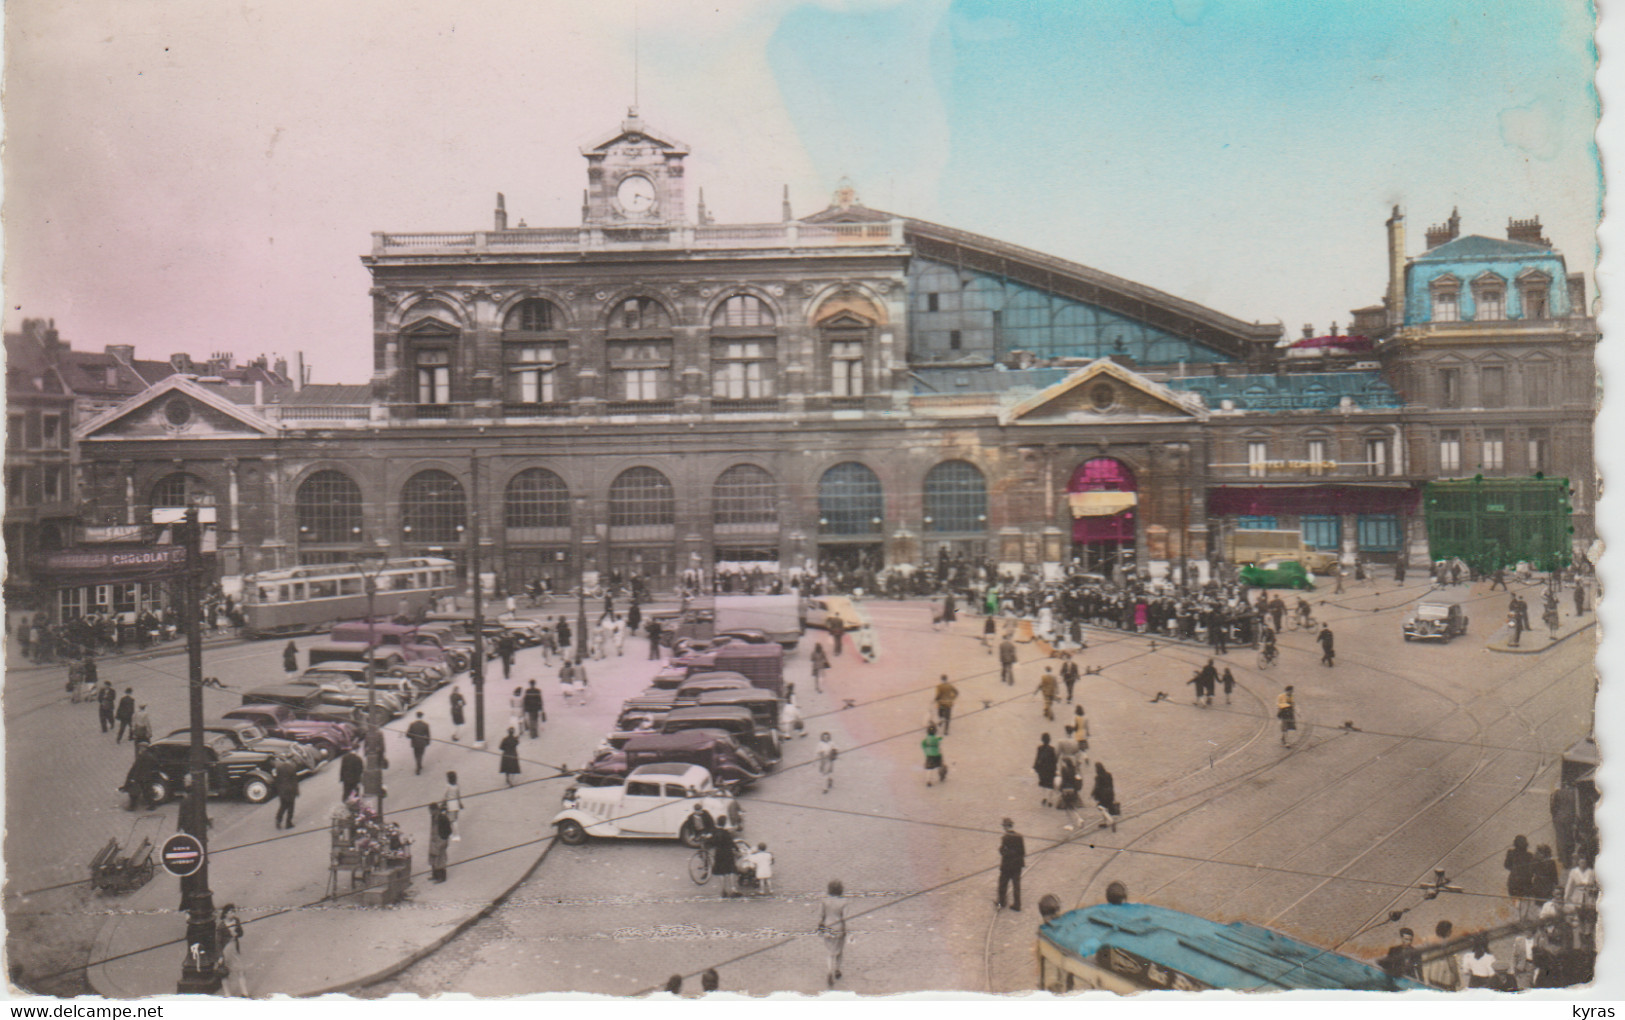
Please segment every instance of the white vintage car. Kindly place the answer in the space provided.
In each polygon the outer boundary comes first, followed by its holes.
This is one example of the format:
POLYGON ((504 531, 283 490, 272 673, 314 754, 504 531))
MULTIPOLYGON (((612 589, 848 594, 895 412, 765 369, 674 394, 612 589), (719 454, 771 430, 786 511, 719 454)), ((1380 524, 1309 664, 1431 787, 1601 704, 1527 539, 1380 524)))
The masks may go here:
POLYGON ((574 846, 585 842, 589 836, 612 838, 676 838, 693 847, 700 844, 691 819, 695 804, 702 805, 715 823, 738 832, 742 827, 741 813, 734 797, 717 789, 708 770, 695 764, 655 763, 632 769, 623 785, 573 787, 566 791, 562 810, 553 819, 560 841, 574 846))

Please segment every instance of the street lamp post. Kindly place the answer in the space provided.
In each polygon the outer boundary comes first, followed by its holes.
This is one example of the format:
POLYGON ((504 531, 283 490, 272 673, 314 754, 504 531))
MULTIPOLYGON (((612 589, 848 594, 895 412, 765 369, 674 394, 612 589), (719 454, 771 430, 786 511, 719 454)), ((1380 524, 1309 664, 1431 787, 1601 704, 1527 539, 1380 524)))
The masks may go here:
POLYGON ((185 561, 183 578, 182 617, 188 656, 190 727, 189 786, 180 816, 180 829, 196 838, 203 850, 202 861, 196 871, 181 879, 183 906, 188 912, 186 942, 188 950, 178 988, 180 993, 211 994, 219 992, 224 976, 220 961, 215 912, 209 880, 207 816, 208 774, 205 762, 203 735, 204 710, 202 645, 198 575, 201 564, 201 522, 197 507, 189 507, 184 520, 185 561))
MULTIPOLYGON (((576 636, 574 662, 579 666, 585 658, 584 651, 587 639, 587 629, 585 607, 586 569, 586 554, 583 540, 578 537, 577 544, 578 578, 578 617, 577 622, 578 632, 576 636)), ((585 507, 585 499, 577 499, 578 517, 581 517, 585 507)))
POLYGON ((364 744, 365 760, 363 776, 363 791, 372 801, 380 821, 384 814, 383 757, 383 734, 377 723, 375 660, 376 646, 375 623, 375 600, 378 578, 387 564, 387 550, 365 547, 357 551, 354 564, 362 576, 367 603, 368 635, 365 668, 367 688, 367 701, 364 744))

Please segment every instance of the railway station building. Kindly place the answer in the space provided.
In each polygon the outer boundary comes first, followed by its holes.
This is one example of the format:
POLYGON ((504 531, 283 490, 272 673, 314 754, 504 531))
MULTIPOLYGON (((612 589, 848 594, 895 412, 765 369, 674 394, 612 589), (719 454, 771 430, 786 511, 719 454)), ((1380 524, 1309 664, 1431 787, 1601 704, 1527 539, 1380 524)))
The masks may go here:
POLYGON ((1420 491, 1435 478, 1533 475, 1570 479, 1575 540, 1590 539, 1594 327, 1583 286, 1533 221, 1509 223, 1507 239, 1457 235, 1457 218, 1429 233, 1426 252, 1408 257, 1400 210, 1387 221, 1390 273, 1381 303, 1355 312, 1347 331, 1306 329, 1301 339, 1102 271, 977 234, 869 208, 843 183, 826 209, 769 223, 719 224, 689 194, 685 146, 636 115, 586 148, 581 223, 555 227, 511 226, 500 194, 487 229, 375 233, 363 261, 371 276, 373 377, 353 385, 238 385, 177 372, 77 427, 83 512, 107 523, 145 524, 153 507, 201 503, 217 507, 216 539, 226 583, 258 570, 350 560, 359 545, 467 562, 474 547, 500 590, 543 578, 567 588, 583 573, 643 574, 658 589, 688 572, 925 564, 956 556, 1013 569, 1075 563, 1102 574, 1128 564, 1160 576, 1213 558, 1226 528, 1299 528, 1310 546, 1378 561, 1429 556, 1420 491))

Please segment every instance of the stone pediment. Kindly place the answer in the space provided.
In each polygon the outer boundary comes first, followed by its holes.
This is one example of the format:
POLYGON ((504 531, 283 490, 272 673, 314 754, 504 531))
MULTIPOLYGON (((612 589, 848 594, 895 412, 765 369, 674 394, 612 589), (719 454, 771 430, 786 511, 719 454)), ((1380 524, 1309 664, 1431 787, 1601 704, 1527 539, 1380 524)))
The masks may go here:
POLYGON ((634 150, 630 155, 645 155, 645 150, 653 150, 664 156, 686 156, 691 151, 687 145, 679 141, 662 135, 644 125, 634 109, 618 130, 610 133, 594 143, 581 147, 581 153, 586 156, 616 154, 628 154, 625 150, 634 150))
POLYGON ((184 375, 173 375, 85 423, 76 430, 76 439, 90 439, 249 438, 274 435, 280 430, 277 424, 184 375))
POLYGON ((1015 403, 1001 412, 1001 424, 1052 424, 1068 422, 1104 423, 1140 420, 1206 419, 1206 409, 1199 397, 1179 393, 1109 359, 1098 359, 1063 379, 1015 403))

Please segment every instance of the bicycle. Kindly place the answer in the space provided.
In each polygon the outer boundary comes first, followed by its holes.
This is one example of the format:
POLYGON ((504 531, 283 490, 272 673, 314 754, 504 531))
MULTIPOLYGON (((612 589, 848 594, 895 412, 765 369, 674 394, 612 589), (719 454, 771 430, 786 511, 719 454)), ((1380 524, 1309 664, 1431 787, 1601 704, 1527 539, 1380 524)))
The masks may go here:
POLYGON ((1278 648, 1274 646, 1265 646, 1259 650, 1257 664, 1259 670, 1265 670, 1278 664, 1279 656, 1278 648))

